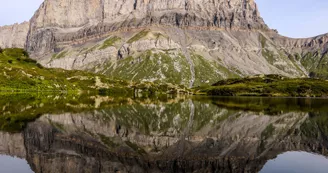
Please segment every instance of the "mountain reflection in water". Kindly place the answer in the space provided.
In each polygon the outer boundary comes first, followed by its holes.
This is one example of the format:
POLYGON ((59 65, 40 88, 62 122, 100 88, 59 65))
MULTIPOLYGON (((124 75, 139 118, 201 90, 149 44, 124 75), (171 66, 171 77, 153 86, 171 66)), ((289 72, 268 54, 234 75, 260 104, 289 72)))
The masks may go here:
POLYGON ((35 172, 122 172, 247 172, 259 172, 269 160, 275 159, 280 154, 291 151, 301 151, 326 156, 328 144, 328 110, 327 106, 328 100, 324 99, 294 98, 261 98, 239 97, 219 97, 215 98, 197 97, 127 98, 117 98, 94 96, 76 98, 72 96, 40 96, 16 95, 14 96, 4 96, 0 101, 1 114, 0 121, 0 154, 26 159, 31 169, 35 172))

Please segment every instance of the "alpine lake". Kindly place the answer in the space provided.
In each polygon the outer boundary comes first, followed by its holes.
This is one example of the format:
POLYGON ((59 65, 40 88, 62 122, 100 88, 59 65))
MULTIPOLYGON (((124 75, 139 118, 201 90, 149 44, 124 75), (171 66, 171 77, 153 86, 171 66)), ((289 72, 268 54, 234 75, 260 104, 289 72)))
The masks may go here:
POLYGON ((306 173, 310 172, 323 173, 328 169, 328 100, 317 98, 280 98, 258 97, 214 97, 200 96, 170 95, 153 98, 141 97, 136 98, 101 96, 76 96, 64 94, 39 94, 5 94, 0 96, 0 172, 20 173, 24 172, 74 172, 78 173, 85 172, 197 172, 251 172, 271 173, 276 172, 285 173, 289 172, 306 173))

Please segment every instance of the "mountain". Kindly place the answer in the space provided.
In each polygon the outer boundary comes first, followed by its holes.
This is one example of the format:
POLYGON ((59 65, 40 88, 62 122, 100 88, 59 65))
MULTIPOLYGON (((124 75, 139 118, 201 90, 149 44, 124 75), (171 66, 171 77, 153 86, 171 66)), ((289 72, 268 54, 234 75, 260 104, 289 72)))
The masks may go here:
MULTIPOLYGON (((25 37, 16 38, 26 49, 38 62, 47 67, 63 68, 69 70, 73 69, 90 71, 129 80, 158 81, 184 85, 189 87, 210 84, 222 79, 259 74, 278 74, 290 77, 315 77, 328 78, 328 69, 326 65, 328 61, 328 34, 306 39, 295 39, 284 37, 268 27, 260 16, 255 0, 174 0, 71 0, 45 0, 29 22, 29 30, 25 37)), ((22 46, 21 44, 10 44, 11 40, 6 38, 0 43, 1 47, 22 46)), ((15 30, 9 31, 15 35, 15 30)))

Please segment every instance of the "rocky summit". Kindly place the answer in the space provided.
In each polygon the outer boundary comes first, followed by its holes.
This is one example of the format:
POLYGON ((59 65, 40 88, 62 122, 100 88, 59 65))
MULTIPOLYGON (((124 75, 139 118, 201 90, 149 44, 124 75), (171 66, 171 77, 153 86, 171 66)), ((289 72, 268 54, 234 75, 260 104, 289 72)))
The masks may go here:
POLYGON ((0 47, 24 47, 30 53, 33 58, 46 67, 61 68, 69 70, 85 70, 127 80, 138 81, 158 81, 183 85, 191 87, 207 84, 212 84, 221 79, 240 77, 258 74, 278 74, 290 77, 313 77, 328 78, 328 52, 328 34, 306 39, 294 39, 281 36, 276 31, 269 28, 262 19, 256 4, 253 0, 95 0, 45 0, 28 23, 11 26, 0 27, 0 47))

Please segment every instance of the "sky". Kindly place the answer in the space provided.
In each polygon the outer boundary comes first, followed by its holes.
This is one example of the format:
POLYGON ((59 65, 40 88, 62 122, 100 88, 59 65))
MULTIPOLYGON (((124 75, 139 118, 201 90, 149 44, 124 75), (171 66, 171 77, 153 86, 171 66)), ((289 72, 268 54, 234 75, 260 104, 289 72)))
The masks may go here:
POLYGON ((42 4, 43 0, 0 0, 0 26, 13 24, 16 23, 20 23, 26 21, 27 21, 32 17, 34 13, 39 7, 42 4))
MULTIPOLYGON (((328 16, 328 0, 254 0, 257 2, 261 15, 270 28, 278 30, 280 34, 285 36, 297 38, 310 37, 326 33, 328 33, 328 24, 327 20, 328 16)), ((41 4, 43 0, 0 0, 0 26, 5 25, 16 23, 20 23, 24 21, 28 21, 41 4)))
POLYGON ((281 35, 297 38, 310 37, 326 33, 328 33, 328 0, 256 0, 261 16, 269 27, 273 29, 277 29, 281 35))

